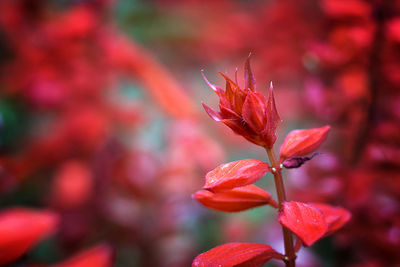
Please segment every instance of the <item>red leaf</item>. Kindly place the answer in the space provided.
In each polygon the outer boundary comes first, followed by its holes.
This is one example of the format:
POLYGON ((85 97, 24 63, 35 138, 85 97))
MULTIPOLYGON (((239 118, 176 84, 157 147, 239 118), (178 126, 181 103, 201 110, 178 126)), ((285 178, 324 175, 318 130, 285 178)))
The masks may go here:
POLYGON ((305 203, 297 202, 291 201, 293 202, 283 202, 283 209, 279 215, 279 219, 280 223, 289 229, 301 239, 306 245, 310 246, 319 239, 327 232, 328 226, 323 215, 321 211, 314 207, 305 203))
POLYGON ((22 208, 14 208, 1 212, 0 217, 0 265, 8 263, 18 258, 24 253, 33 245, 54 231, 58 222, 58 218, 56 214, 48 211, 39 211, 22 208))
POLYGON ((216 168, 206 174, 206 182, 203 189, 209 190, 215 192, 222 191, 251 184, 255 182, 263 176, 269 171, 269 166, 268 164, 256 159, 245 159, 224 164, 220 165, 216 168))
POLYGON ((295 130, 289 133, 286 137, 280 149, 280 154, 281 162, 287 158, 298 156, 303 156, 308 154, 317 148, 326 138, 329 131, 331 127, 327 125, 323 127, 304 130, 295 130))
POLYGON ((208 251, 197 256, 192 263, 192 267, 209 267, 213 266, 217 267, 230 267, 234 266, 247 267, 257 267, 261 266, 265 263, 272 258, 282 259, 282 255, 277 252, 269 246, 264 244, 244 243, 229 243, 216 247, 208 251))
POLYGON ((250 54, 247 59, 245 63, 244 71, 244 75, 245 85, 244 89, 249 89, 254 92, 256 91, 256 82, 251 70, 250 63, 250 58, 251 54, 250 54))
POLYGON ((201 190, 196 192, 193 197, 202 204, 207 207, 215 210, 229 212, 236 212, 245 210, 260 206, 269 204, 274 207, 278 209, 278 205, 275 200, 273 200, 270 194, 262 189, 254 185, 247 185, 247 186, 235 188, 231 190, 227 191, 214 193, 206 190, 201 190))
POLYGON ((73 257, 62 263, 57 264, 53 267, 86 267, 90 266, 103 267, 112 267, 112 261, 113 253, 111 248, 107 245, 98 245, 81 253, 73 257))
POLYGON ((340 207, 337 207, 322 203, 309 203, 313 206, 320 210, 323 214, 325 218, 326 223, 328 224, 328 229, 326 234, 325 232, 325 236, 329 235, 341 228, 341 227, 349 221, 351 217, 351 213, 345 209, 340 207))

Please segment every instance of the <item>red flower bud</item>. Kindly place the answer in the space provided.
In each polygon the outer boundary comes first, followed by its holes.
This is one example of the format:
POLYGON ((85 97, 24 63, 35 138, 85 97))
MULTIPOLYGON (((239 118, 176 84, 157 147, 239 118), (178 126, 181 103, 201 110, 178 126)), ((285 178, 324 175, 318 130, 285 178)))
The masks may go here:
POLYGON ((278 209, 278 203, 273 199, 269 193, 258 187, 254 185, 246 185, 248 186, 238 187, 228 191, 214 193, 206 190, 201 190, 196 192, 193 197, 202 204, 207 207, 215 210, 227 212, 237 212, 268 204, 278 209))
POLYGON ((224 123, 236 133, 242 136, 251 142, 264 147, 271 147, 276 140, 276 129, 280 120, 279 116, 276 109, 273 93, 273 88, 271 84, 268 100, 261 94, 256 91, 255 80, 251 71, 249 57, 245 65, 245 89, 243 90, 234 82, 223 74, 220 74, 226 79, 226 86, 225 90, 217 86, 212 84, 203 76, 207 83, 216 93, 220 100, 219 106, 221 111, 219 112, 203 104, 203 107, 210 117, 216 121, 224 123))
POLYGON ((290 132, 286 137, 280 148, 280 154, 281 162, 283 162, 286 158, 302 156, 306 155, 315 150, 326 138, 329 131, 331 127, 327 125, 323 127, 304 130, 295 130, 290 132))
POLYGON ((244 159, 246 160, 241 160, 223 164, 211 171, 206 174, 206 182, 202 189, 210 190, 214 192, 223 191, 229 190, 236 187, 240 187, 251 184, 255 182, 266 174, 270 169, 269 165, 266 163, 256 159, 244 159))
POLYGON ((283 259, 283 256, 277 252, 269 246, 264 244, 244 243, 226 243, 228 244, 221 245, 214 248, 197 256, 192 263, 192 267, 207 267, 211 266, 228 267, 236 266, 247 267, 259 267, 263 265, 272 258, 283 259))
POLYGON ((328 228, 328 225, 325 221, 324 216, 321 211, 314 207, 310 205, 304 203, 291 201, 291 202, 283 202, 283 208, 279 215, 279 220, 281 224, 289 229, 301 239, 303 243, 309 246, 324 236, 328 228))

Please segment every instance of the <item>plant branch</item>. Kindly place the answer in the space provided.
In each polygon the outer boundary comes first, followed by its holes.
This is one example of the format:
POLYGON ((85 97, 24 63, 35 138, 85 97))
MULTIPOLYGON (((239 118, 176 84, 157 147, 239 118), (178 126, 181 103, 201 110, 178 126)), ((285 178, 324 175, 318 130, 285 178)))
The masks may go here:
MULTIPOLYGON (((272 148, 266 148, 265 148, 267 152, 268 157, 273 169, 272 170, 274 177, 275 184, 278 197, 279 207, 280 211, 282 208, 282 203, 286 201, 286 195, 280 165, 272 148)), ((284 239, 285 255, 285 261, 286 267, 295 267, 295 261, 296 257, 293 245, 293 238, 292 234, 290 230, 284 226, 282 226, 283 235, 284 239)))

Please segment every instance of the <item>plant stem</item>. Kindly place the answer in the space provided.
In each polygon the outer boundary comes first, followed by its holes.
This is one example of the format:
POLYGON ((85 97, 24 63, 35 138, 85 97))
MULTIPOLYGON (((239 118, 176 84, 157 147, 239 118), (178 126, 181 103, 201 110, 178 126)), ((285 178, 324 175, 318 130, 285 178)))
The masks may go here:
MULTIPOLYGON (((272 172, 274 176, 274 178, 278 199, 279 205, 279 209, 282 210, 282 203, 286 201, 286 195, 280 165, 272 148, 267 148, 266 146, 265 150, 266 149, 270 163, 274 169, 272 172)), ((293 239, 292 234, 290 230, 284 226, 282 226, 283 235, 284 239, 285 255, 285 261, 286 267, 295 267, 295 261, 296 257, 293 245, 293 239)))

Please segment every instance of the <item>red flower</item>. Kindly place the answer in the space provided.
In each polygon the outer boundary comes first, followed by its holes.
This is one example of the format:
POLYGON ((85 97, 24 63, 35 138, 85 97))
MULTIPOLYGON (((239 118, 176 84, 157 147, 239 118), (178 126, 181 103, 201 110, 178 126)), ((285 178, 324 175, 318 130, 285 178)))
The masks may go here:
POLYGON ((245 88, 241 89, 238 84, 222 74, 226 81, 226 90, 212 84, 203 76, 207 83, 218 95, 220 100, 219 106, 221 111, 218 112, 203 103, 204 108, 210 117, 216 121, 222 122, 232 129, 235 133, 241 135, 248 140, 258 145, 265 147, 272 147, 276 140, 276 129, 280 119, 276 109, 272 83, 270 87, 268 100, 261 94, 256 91, 256 87, 255 80, 251 71, 249 57, 245 64, 245 88))
POLYGON ((268 204, 278 209, 278 203, 273 199, 269 193, 262 189, 254 185, 246 185, 248 186, 238 187, 228 191, 221 192, 215 193, 205 190, 201 190, 196 192, 193 197, 202 204, 207 207, 215 210, 229 212, 236 212, 241 211, 268 204))
POLYGON ((0 265, 6 264, 11 262, 19 257, 24 253, 35 243, 39 241, 51 233, 55 231, 58 221, 58 216, 52 212, 46 211, 39 211, 22 208, 15 208, 0 212, 0 265))

